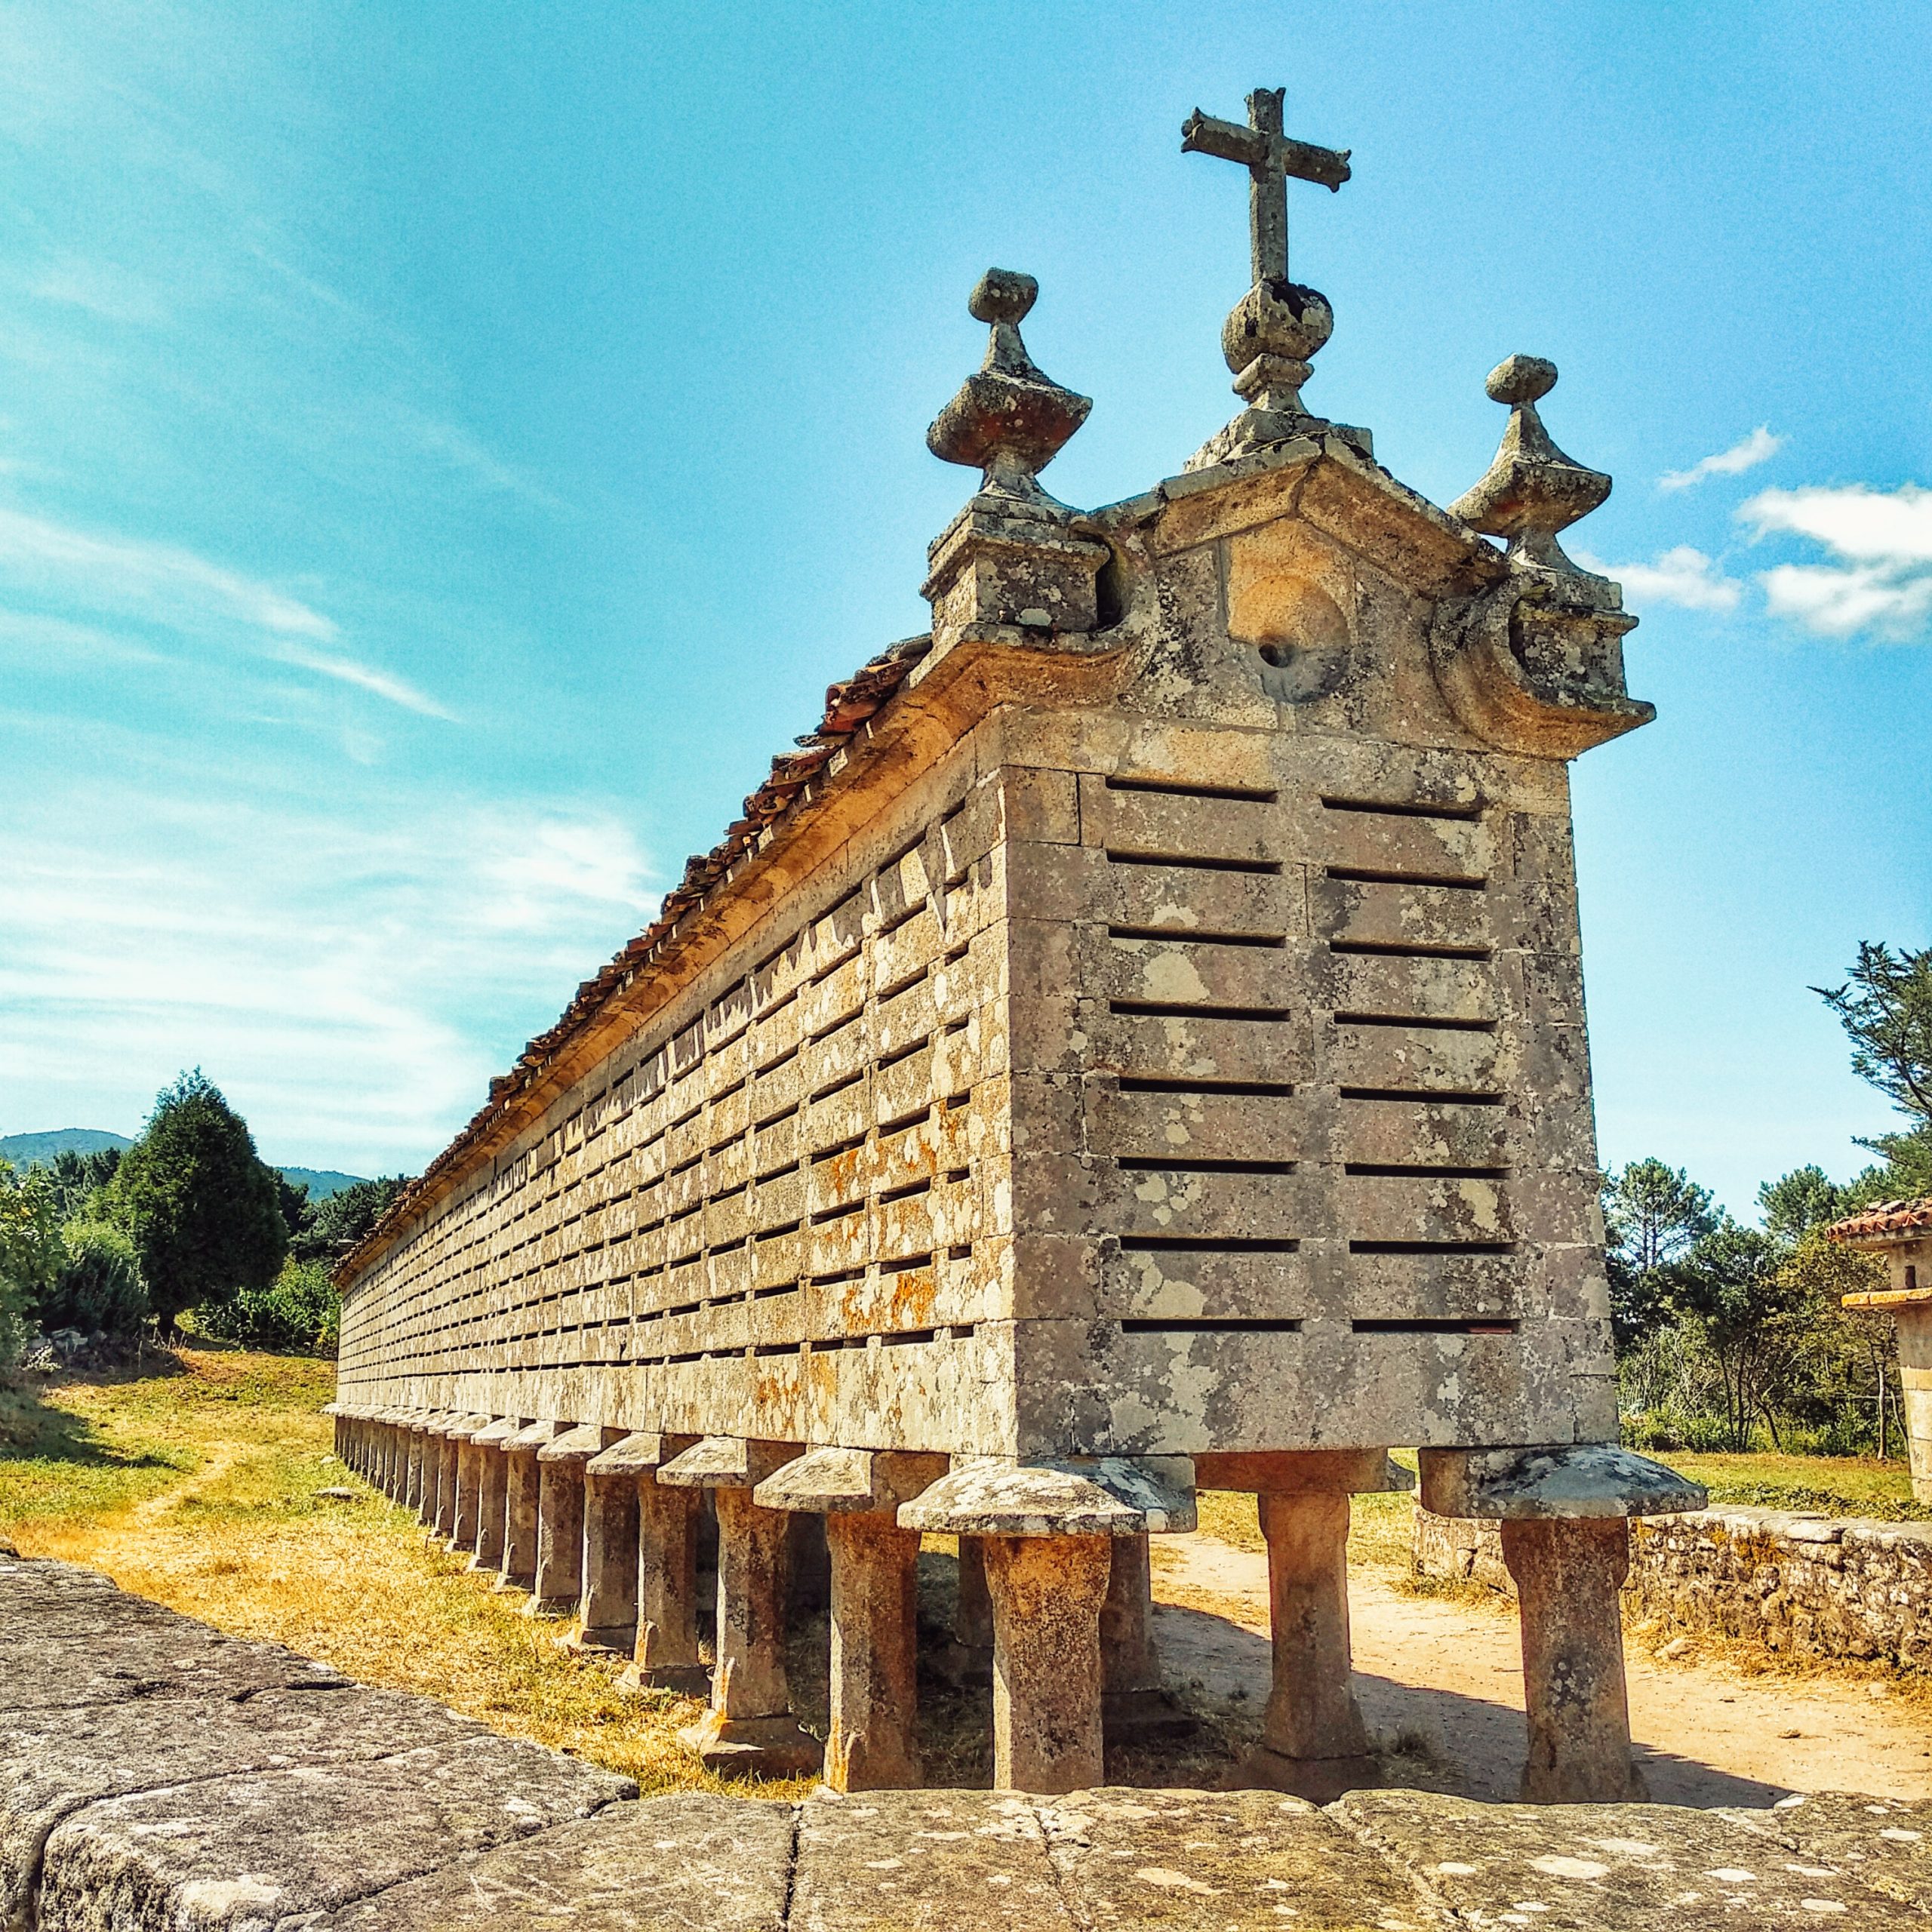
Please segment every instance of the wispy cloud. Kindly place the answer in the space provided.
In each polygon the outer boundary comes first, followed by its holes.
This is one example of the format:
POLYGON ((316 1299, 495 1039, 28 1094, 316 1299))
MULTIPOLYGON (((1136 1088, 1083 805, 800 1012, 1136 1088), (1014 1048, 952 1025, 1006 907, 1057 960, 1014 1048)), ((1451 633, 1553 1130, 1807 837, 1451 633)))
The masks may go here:
POLYGON ((454 721, 454 713, 405 678, 352 659, 313 651, 290 645, 280 648, 273 654, 278 660, 366 691, 386 700, 423 715, 454 721))
POLYGON ((0 871, 0 1028, 9 1044, 0 1073, 0 1131, 88 1121, 128 1131, 179 1067, 199 1063, 226 1085, 273 1155, 370 1170, 421 1163, 483 1100, 488 1078, 561 1009, 583 974, 643 922, 648 869, 631 829, 606 812, 515 802, 396 798, 354 816, 278 800, 252 803, 223 781, 210 798, 148 777, 137 789, 109 785, 35 806, 17 797, 8 801, 17 863, 0 871))
POLYGON ((186 549, 117 536, 105 536, 69 528, 16 510, 0 509, 0 572, 71 596, 93 608, 129 608, 167 623, 214 612, 272 633, 333 642, 339 633, 331 620, 271 586, 217 565, 186 549))
POLYGON ((1767 461, 1784 446, 1785 438, 1771 433, 1767 425, 1761 425, 1727 450, 1705 457, 1687 469, 1666 473, 1659 479, 1658 488, 1666 491, 1681 491, 1714 476, 1741 474, 1767 461))
POLYGON ((1808 539, 1835 554, 1837 562, 1778 565, 1759 575, 1770 610, 1820 634, 1842 636, 1866 630, 1904 636, 1922 628, 1932 611, 1932 491, 1911 484, 1888 492, 1860 484, 1764 491, 1743 504, 1737 513, 1758 537, 1780 534, 1808 539))
POLYGON ((1577 559, 1589 571, 1617 580, 1633 602, 1663 604, 1707 611, 1728 611, 1737 607, 1743 586, 1725 574, 1710 556, 1691 546, 1678 546, 1665 552, 1650 563, 1614 564, 1604 562, 1580 551, 1577 559))

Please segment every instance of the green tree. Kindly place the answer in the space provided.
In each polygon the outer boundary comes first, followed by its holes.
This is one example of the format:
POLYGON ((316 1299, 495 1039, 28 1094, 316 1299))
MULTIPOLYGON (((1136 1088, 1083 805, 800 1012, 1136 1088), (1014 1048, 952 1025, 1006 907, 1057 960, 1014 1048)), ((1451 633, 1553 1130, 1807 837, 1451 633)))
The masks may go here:
POLYGON ((1779 1242, 1795 1247, 1804 1235, 1839 1217, 1844 1211, 1845 1191, 1831 1181, 1821 1167, 1809 1164, 1792 1171, 1777 1180, 1762 1184, 1758 1191, 1758 1201, 1765 1229, 1779 1242))
POLYGON ((114 1218, 131 1236, 154 1312, 170 1334, 187 1309, 221 1301, 245 1288, 264 1289, 275 1280, 288 1250, 275 1174, 260 1160, 246 1124, 198 1069, 183 1075, 160 1094, 142 1134, 122 1160, 109 1194, 114 1218))
POLYGON ((124 1229, 105 1222, 83 1220, 69 1222, 62 1231, 64 1257, 51 1290, 43 1300, 39 1309, 40 1326, 50 1331, 62 1327, 128 1337, 140 1332, 149 1313, 147 1294, 132 1239, 124 1229))
POLYGON ((1921 1121, 1932 1121, 1932 947, 1916 952, 1902 948, 1896 955, 1883 943, 1863 942, 1845 983, 1835 989, 1814 987, 1839 1018, 1851 1041, 1853 1070, 1889 1097, 1901 1110, 1921 1121))
POLYGON ((45 1170, 36 1166, 22 1175, 0 1158, 0 1365, 17 1360, 27 1323, 55 1283, 63 1257, 53 1182, 45 1170))
POLYGON ((340 1300, 325 1264, 290 1259, 267 1288, 245 1288, 228 1300, 205 1309, 199 1319, 209 1334, 279 1352, 333 1352, 339 1334, 340 1300))
POLYGON ((398 1176, 357 1182, 313 1205, 306 1226, 295 1236, 292 1249, 298 1260, 333 1263, 349 1253, 373 1229, 408 1183, 407 1177, 398 1176))
POLYGON ((1709 1191, 1690 1180, 1686 1172, 1653 1158, 1629 1163, 1620 1172, 1606 1176, 1602 1193, 1614 1326, 1619 1348, 1626 1348, 1668 1318, 1670 1286, 1663 1271, 1718 1225, 1709 1191))
POLYGON ((1755 1421, 1761 1418, 1777 1444, 1780 1439, 1774 1401, 1804 1349, 1814 1313, 1802 1287, 1785 1270, 1786 1251, 1770 1235, 1740 1225, 1726 1215, 1665 1267, 1670 1306, 1697 1328, 1721 1373, 1727 1445, 1735 1451, 1748 1450, 1755 1421))

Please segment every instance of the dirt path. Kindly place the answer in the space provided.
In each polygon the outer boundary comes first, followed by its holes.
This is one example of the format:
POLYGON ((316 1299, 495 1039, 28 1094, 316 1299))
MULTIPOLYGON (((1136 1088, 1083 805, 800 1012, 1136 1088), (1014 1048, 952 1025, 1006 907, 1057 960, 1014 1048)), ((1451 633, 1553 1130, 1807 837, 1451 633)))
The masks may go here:
MULTIPOLYGON (((1932 1737, 1921 1713, 1862 1681, 1747 1676, 1713 1660, 1657 1663, 1632 1650, 1629 1666, 1632 1719, 1654 1800, 1694 1806, 1765 1805, 1794 1791, 1847 1790, 1903 1798, 1932 1798, 1932 1737)), ((1420 1737, 1446 1789, 1487 1800, 1513 1798, 1525 1746, 1517 1629, 1514 1617, 1454 1601, 1411 1596, 1359 1570, 1351 1577, 1351 1607, 1358 1697, 1377 1740, 1420 1737)), ((1257 1720, 1269 1684, 1266 1557, 1203 1534, 1154 1540, 1157 1635, 1167 1675, 1217 1709, 1257 1720)))

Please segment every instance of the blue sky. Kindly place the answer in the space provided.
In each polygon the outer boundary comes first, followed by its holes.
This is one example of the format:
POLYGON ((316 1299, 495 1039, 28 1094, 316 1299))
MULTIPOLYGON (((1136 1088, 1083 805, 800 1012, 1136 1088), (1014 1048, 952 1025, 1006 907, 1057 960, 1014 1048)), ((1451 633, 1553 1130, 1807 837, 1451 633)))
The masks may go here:
POLYGON ((1293 193, 1293 266, 1337 311, 1306 401, 1374 431, 1384 462, 1445 503, 1481 473, 1503 423, 1481 380, 1510 351, 1552 356, 1564 375, 1544 414, 1558 441, 1617 484, 1571 545, 1620 576, 1643 620, 1627 657, 1660 721, 1576 768, 1586 965, 1605 1158, 1662 1154, 1746 1209, 1759 1179, 1809 1159, 1850 1172, 1853 1136, 1891 1125, 1815 996, 1868 938, 1927 943, 1932 798, 1923 749, 1932 700, 1932 226, 1924 220, 1932 13, 1909 7, 1373 5, 508 5, 474 0, 272 6, 23 0, 0 16, 0 1132, 86 1124, 130 1131, 178 1068, 199 1063, 246 1112, 272 1157, 363 1171, 419 1166, 722 826, 834 677, 924 624, 923 551, 970 487, 923 450, 923 429, 982 348, 963 300, 989 262, 1039 276, 1030 346, 1094 411, 1049 478, 1063 499, 1096 506, 1168 475, 1232 411, 1217 330, 1247 281, 1244 183, 1226 165, 1178 152, 1189 109, 1238 116, 1249 88, 1286 84, 1291 132, 1355 151, 1348 186, 1293 193))

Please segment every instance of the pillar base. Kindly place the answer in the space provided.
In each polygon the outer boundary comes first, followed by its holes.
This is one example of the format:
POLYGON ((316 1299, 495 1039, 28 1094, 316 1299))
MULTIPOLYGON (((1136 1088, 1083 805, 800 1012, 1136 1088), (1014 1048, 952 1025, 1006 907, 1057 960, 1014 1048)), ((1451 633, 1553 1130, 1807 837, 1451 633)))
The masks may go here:
POLYGON ((1180 1705, 1165 1689, 1143 1687, 1115 1690, 1103 1690, 1102 1697, 1103 1730, 1107 1745, 1136 1745, 1185 1738, 1198 1733, 1201 1720, 1180 1705))
POLYGON ((1282 1792, 1321 1806, 1332 1803, 1347 1792, 1377 1786, 1382 1782, 1381 1767, 1374 1755, 1362 1754, 1318 1758, 1294 1758, 1258 1744, 1242 1759, 1238 1775, 1243 1783, 1249 1786, 1282 1792))
POLYGON ((634 1654, 636 1634, 635 1625, 587 1626, 573 1632, 569 1640, 570 1647, 578 1651, 615 1654, 629 1659, 634 1654))
POLYGON ((694 1749, 706 1768, 721 1777, 788 1777, 812 1774, 821 1768, 823 1746, 789 1715, 751 1718, 729 1718, 713 1710, 699 1722, 680 1732, 680 1740, 694 1749))
POLYGON ((523 1616, 534 1618, 565 1618, 573 1617, 577 1610, 580 1599, 576 1593, 568 1595, 542 1596, 533 1595, 520 1611, 523 1616))
POLYGON ((630 1690, 663 1690, 695 1698, 708 1699, 710 1692, 711 1672, 701 1663, 640 1666, 634 1663, 623 1672, 620 1680, 620 1687, 630 1690))
POLYGON ((521 1575, 513 1576, 499 1574, 497 1580, 491 1586, 494 1592, 502 1593, 517 1592, 528 1595, 534 1590, 534 1573, 527 1573, 521 1575))

